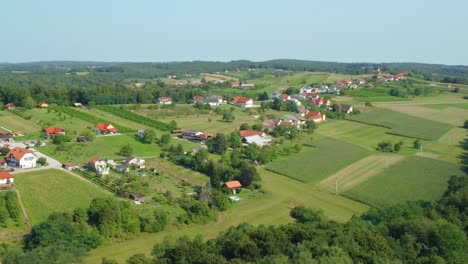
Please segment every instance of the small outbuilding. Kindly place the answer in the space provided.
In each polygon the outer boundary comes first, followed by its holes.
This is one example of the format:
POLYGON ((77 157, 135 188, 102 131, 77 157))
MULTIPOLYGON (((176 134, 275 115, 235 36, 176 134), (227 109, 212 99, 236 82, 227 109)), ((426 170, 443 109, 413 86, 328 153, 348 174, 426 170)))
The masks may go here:
POLYGON ((233 181, 225 182, 224 185, 225 186, 233 191, 233 192, 235 195, 242 186, 240 182, 236 180, 237 181, 233 181))

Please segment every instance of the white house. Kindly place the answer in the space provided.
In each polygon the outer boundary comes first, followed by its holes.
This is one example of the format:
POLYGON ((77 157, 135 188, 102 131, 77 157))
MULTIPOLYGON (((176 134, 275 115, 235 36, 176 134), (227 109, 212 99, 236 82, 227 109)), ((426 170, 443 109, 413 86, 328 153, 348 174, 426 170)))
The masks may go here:
POLYGON ((15 147, 7 153, 5 159, 8 165, 21 168, 32 168, 36 166, 37 158, 33 153, 31 150, 23 148, 17 147, 15 147))
POLYGON ((143 159, 132 157, 128 157, 124 160, 124 164, 129 165, 134 165, 139 169, 144 169, 145 167, 145 160, 143 159))
POLYGON ((94 158, 90 160, 87 164, 88 169, 92 170, 93 171, 99 176, 104 175, 108 175, 109 173, 110 168, 107 166, 107 162, 104 160, 99 159, 101 158, 95 157, 94 158))
POLYGON ((248 108, 253 107, 253 99, 246 97, 233 97, 233 102, 237 105, 244 108, 248 108))
POLYGON ((156 99, 156 103, 158 104, 165 105, 172 104, 172 98, 170 97, 160 97, 156 99))
POLYGON ((9 173, 5 171, 0 171, 0 188, 3 189, 9 188, 14 181, 14 176, 9 173))
POLYGON ((211 106, 217 106, 221 105, 225 102, 222 97, 223 96, 212 95, 214 96, 211 96, 202 100, 202 102, 209 104, 211 106))

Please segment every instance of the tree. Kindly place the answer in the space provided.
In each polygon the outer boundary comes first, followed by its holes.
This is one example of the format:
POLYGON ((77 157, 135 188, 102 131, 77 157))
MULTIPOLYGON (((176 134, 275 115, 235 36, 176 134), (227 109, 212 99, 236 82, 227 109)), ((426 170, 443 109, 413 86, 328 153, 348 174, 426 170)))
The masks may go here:
POLYGON ((464 123, 463 128, 468 129, 468 120, 465 120, 464 123))
POLYGON ((413 147, 416 149, 420 149, 421 145, 421 144, 420 140, 415 140, 413 143, 413 147))
POLYGON ((93 131, 89 130, 84 130, 81 134, 86 140, 91 142, 95 140, 96 136, 96 135, 93 131))
POLYGON ((52 142, 53 144, 58 145, 66 142, 70 142, 71 141, 71 137, 68 135, 58 134, 54 136, 52 142))
POLYGON ((133 153, 133 147, 129 144, 127 144, 123 146, 122 147, 119 152, 120 155, 125 156, 131 156, 133 153))
POLYGON ((228 137, 228 144, 230 148, 236 149, 242 147, 242 140, 239 132, 238 131, 234 131, 230 133, 228 137))
POLYGON ((41 165, 41 166, 45 166, 47 162, 47 159, 45 157, 41 157, 37 159, 37 163, 41 165))
POLYGON ((143 138, 143 142, 149 144, 150 144, 155 141, 155 140, 157 136, 156 131, 153 129, 149 128, 145 130, 143 138))
POLYGON ((3 156, 5 156, 10 150, 10 148, 6 147, 2 147, 0 150, 0 154, 3 156))
POLYGON ((215 137, 213 138, 212 147, 212 151, 217 154, 224 154, 227 150, 228 146, 227 144, 227 140, 225 135, 221 133, 217 133, 215 137))
POLYGON ((170 120, 172 121, 168 124, 168 128, 171 130, 173 130, 178 129, 178 125, 176 121, 174 120, 170 120))
POLYGON ((394 145, 394 150, 395 152, 399 152, 401 149, 401 145, 398 143, 394 145))
POLYGON ((392 152, 394 147, 392 143, 388 141, 384 141, 379 143, 378 142, 377 149, 378 151, 387 152, 392 152))
POLYGON ((235 119, 235 117, 231 111, 224 111, 223 114, 222 120, 226 122, 233 122, 235 119))
POLYGON ((133 255, 128 259, 126 260, 126 264, 152 264, 153 262, 151 258, 147 257, 143 254, 142 253, 138 253, 133 255))
POLYGON ((171 135, 169 134, 163 134, 160 139, 158 144, 161 146, 164 146, 169 144, 171 139, 171 135))
POLYGON ((35 107, 36 103, 33 98, 29 96, 30 97, 28 97, 24 100, 23 105, 26 109, 33 109, 35 107))

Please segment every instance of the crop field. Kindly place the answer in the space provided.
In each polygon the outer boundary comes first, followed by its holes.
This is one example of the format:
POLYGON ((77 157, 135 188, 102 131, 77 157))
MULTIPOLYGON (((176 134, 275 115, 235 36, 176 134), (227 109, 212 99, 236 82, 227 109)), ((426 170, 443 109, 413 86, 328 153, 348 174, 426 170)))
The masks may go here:
POLYGON ((384 141, 388 141, 395 143, 402 141, 403 143, 403 147, 400 152, 402 154, 409 155, 414 154, 415 150, 412 148, 414 139, 409 138, 396 135, 387 134, 388 129, 382 127, 344 120, 328 120, 328 121, 318 126, 316 132, 317 136, 330 137, 349 142, 365 148, 369 150, 375 150, 378 143, 384 141))
MULTIPOLYGON (((40 131, 41 127, 34 122, 30 120, 26 120, 16 115, 9 112, 10 111, 4 110, 6 111, 0 111, 0 126, 1 126, 12 131, 24 133, 32 133, 40 131)), ((4 131, 4 129, 0 128, 0 130, 4 131)))
POLYGON ((37 224, 46 219, 50 213, 54 212, 71 211, 76 208, 82 207, 83 208, 88 207, 91 200, 98 197, 107 197, 111 195, 93 184, 80 179, 78 176, 74 176, 60 170, 47 170, 24 173, 16 175, 15 182, 16 188, 20 191, 23 203, 30 219, 33 224, 37 224), (61 190, 59 191, 50 191, 52 190, 61 190))
POLYGON ((272 171, 279 174, 287 176, 300 181, 315 184, 343 168, 369 155, 369 151, 365 149, 350 143, 330 138, 325 138, 320 140, 316 144, 316 148, 307 148, 300 153, 291 156, 281 160, 276 161, 267 166, 268 170, 272 171))
POLYGON ((429 201, 439 198, 447 188, 447 182, 450 177, 454 175, 459 176, 463 175, 459 165, 454 163, 428 158, 414 156, 406 159, 390 167, 381 173, 354 187, 343 193, 344 195, 371 205, 378 206, 392 204, 396 204, 408 201, 424 200, 429 201))
POLYGON ((390 154, 386 155, 378 154, 369 156, 344 168, 335 174, 321 181, 317 186, 331 192, 336 192, 340 193, 348 190, 358 185, 383 172, 386 168, 395 164, 403 160, 405 156, 390 154))
POLYGON ((428 140, 436 140, 453 127, 451 125, 433 121, 408 115, 399 112, 386 109, 375 109, 375 110, 360 114, 348 117, 349 120, 351 120, 368 124, 390 128, 390 129, 387 133, 409 137, 414 138, 418 138, 428 140))
POLYGON ((154 244, 159 243, 166 239, 173 241, 182 235, 186 235, 193 238, 198 235, 202 235, 204 239, 211 239, 215 237, 221 232, 225 231, 231 226, 246 222, 256 226, 261 224, 270 225, 286 224, 293 220, 288 214, 292 208, 300 205, 323 210, 327 218, 342 222, 348 221, 353 215, 360 215, 369 208, 365 205, 349 199, 322 191, 315 187, 265 170, 260 171, 262 179, 261 183, 266 194, 250 197, 235 204, 226 211, 219 213, 216 221, 205 225, 176 229, 171 229, 155 234, 146 235, 132 240, 126 240, 122 242, 106 244, 92 251, 86 259, 85 263, 101 263, 102 257, 106 256, 122 263, 132 255, 138 253, 149 254, 153 248, 154 244))

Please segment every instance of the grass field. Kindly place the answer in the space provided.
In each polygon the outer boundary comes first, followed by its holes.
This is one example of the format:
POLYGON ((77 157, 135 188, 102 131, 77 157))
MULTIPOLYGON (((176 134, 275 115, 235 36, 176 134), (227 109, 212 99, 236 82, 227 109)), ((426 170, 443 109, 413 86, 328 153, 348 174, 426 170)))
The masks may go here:
POLYGON ((93 127, 96 125, 75 117, 71 117, 66 114, 62 114, 66 119, 61 119, 59 115, 55 111, 47 109, 32 109, 24 112, 25 115, 31 116, 31 121, 35 122, 38 126, 45 127, 51 127, 56 126, 65 129, 69 134, 73 131, 79 133, 86 129, 89 126, 93 127))
POLYGON ((376 154, 367 157, 344 168, 338 172, 323 180, 318 185, 318 187, 334 193, 337 191, 340 193, 348 190, 362 183, 379 174, 385 170, 387 166, 391 166, 403 160, 405 156, 390 154, 386 155, 376 154))
MULTIPOLYGON (((36 132, 40 130, 40 126, 35 123, 35 122, 28 120, 26 120, 16 115, 9 112, 10 111, 4 110, 6 111, 0 111, 0 126, 4 127, 12 131, 24 133, 32 133, 36 132)), ((0 130, 2 130, 3 131, 4 130, 0 128, 0 130)))
POLYGON ((371 205, 379 206, 384 205, 401 203, 407 201, 425 200, 430 201, 439 198, 447 188, 447 182, 450 177, 454 175, 460 176, 464 173, 460 170, 460 165, 453 163, 439 160, 413 156, 402 161, 390 167, 383 172, 356 186, 344 192, 344 195, 371 205))
POLYGON ((107 197, 111 195, 95 186, 94 184, 86 182, 75 176, 68 174, 62 170, 47 170, 18 174, 16 175, 15 182, 16 187, 21 193, 23 204, 33 225, 39 223, 47 218, 51 212, 71 211, 79 207, 85 208, 89 206, 90 201, 94 198, 101 197, 107 197), (52 190, 61 190, 59 191, 50 191, 52 190))
POLYGON ((361 114, 348 117, 349 120, 390 128, 390 129, 387 133, 410 137, 413 138, 417 138, 429 140, 436 140, 453 127, 450 125, 421 118, 416 117, 404 114, 399 112, 386 109, 381 109, 377 108, 375 109, 361 114))
POLYGON ((267 166, 268 170, 296 179, 300 181, 314 184, 329 176, 343 168, 355 162, 368 155, 370 153, 365 149, 350 143, 330 138, 325 138, 320 140, 316 144, 316 148, 310 149, 307 148, 300 153, 291 156, 281 160, 276 161, 267 166))
POLYGON ((283 224, 293 221, 289 215, 290 210, 294 207, 300 205, 323 210, 326 216, 334 220, 341 222, 347 221, 354 215, 358 215, 366 211, 368 207, 360 203, 322 191, 315 187, 265 170, 261 170, 262 184, 266 194, 250 198, 247 200, 242 200, 226 211, 219 214, 217 221, 200 226, 193 226, 179 230, 172 229, 160 233, 143 236, 132 240, 128 240, 118 243, 110 243, 91 251, 85 262, 100 264, 103 256, 114 259, 122 263, 133 254, 140 253, 149 254, 153 248, 154 244, 162 242, 165 239, 174 240, 181 236, 186 235, 190 237, 201 235, 206 239, 214 238, 221 232, 227 230, 230 226, 237 225, 241 223, 249 223, 253 225, 260 225, 283 224))

